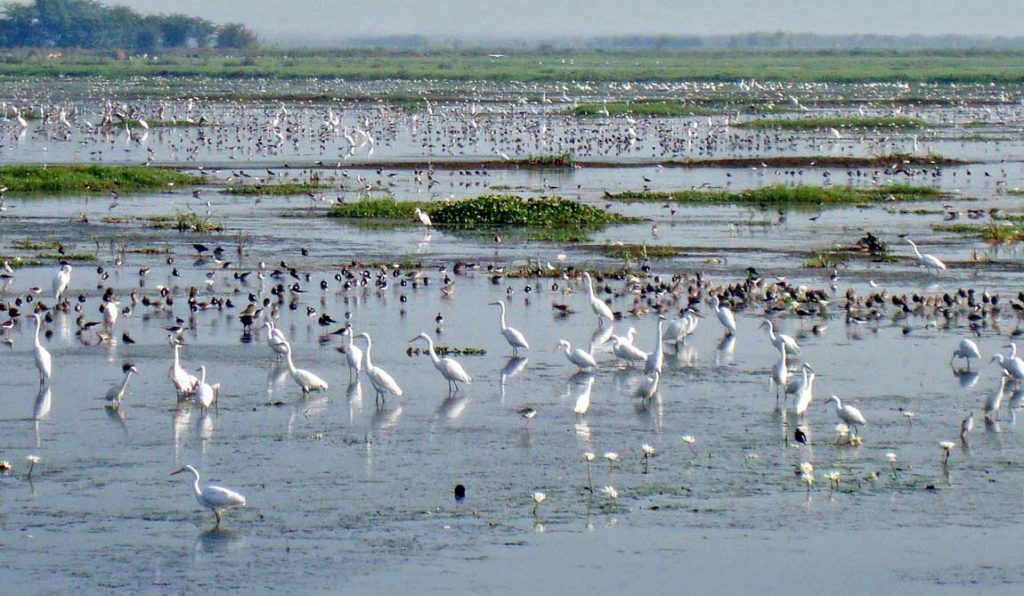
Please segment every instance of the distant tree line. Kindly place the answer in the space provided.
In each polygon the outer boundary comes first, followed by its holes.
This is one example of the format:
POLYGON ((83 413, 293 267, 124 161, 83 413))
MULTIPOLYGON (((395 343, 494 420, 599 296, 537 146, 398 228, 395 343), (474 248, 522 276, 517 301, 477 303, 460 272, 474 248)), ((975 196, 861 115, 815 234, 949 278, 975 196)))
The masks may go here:
POLYGON ((0 15, 0 47, 80 48, 89 49, 114 49, 149 52, 172 48, 209 47, 240 49, 255 47, 258 41, 254 33, 241 24, 217 25, 205 19, 178 14, 158 15, 142 15, 126 7, 109 7, 92 0, 36 0, 32 4, 6 3, 0 15))

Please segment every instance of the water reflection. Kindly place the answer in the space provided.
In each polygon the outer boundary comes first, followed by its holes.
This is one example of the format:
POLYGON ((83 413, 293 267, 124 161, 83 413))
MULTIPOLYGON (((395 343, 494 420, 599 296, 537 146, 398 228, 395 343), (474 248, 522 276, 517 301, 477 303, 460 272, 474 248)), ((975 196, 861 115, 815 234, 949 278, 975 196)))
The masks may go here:
POLYGON ((438 417, 450 420, 457 420, 464 412, 469 403, 469 399, 467 395, 456 394, 448 397, 443 400, 437 411, 438 417))
POLYGON ((578 373, 570 378, 566 385, 566 393, 574 398, 574 407, 573 411, 576 416, 583 416, 589 410, 595 378, 594 374, 582 374, 578 373))
POLYGON ((349 407, 349 421, 350 425, 354 425, 357 414, 362 410, 363 398, 361 383, 358 379, 349 385, 346 390, 346 397, 349 407))
POLYGON ((236 552, 246 546, 246 542, 245 535, 240 532, 220 527, 215 528, 202 532, 197 536, 194 547, 197 557, 203 554, 221 554, 225 553, 236 552))

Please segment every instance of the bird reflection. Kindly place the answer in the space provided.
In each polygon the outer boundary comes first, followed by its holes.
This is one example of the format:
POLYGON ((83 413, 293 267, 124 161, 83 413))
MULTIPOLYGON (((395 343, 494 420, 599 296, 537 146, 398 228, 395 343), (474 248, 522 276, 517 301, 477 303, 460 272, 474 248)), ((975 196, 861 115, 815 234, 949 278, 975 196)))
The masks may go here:
POLYGON ((522 356, 512 356, 507 362, 501 371, 500 382, 500 401, 504 403, 505 395, 505 388, 507 380, 511 379, 522 372, 528 364, 528 357, 522 356))
POLYGON ((195 542, 195 551, 197 556, 203 553, 227 553, 237 551, 245 547, 246 543, 244 534, 218 527, 203 532, 198 535, 195 542))
POLYGON ((439 417, 451 420, 457 420, 464 412, 469 403, 469 396, 456 394, 443 400, 437 412, 439 417))
POLYGON ((106 415, 110 421, 120 426, 123 432, 127 434, 127 428, 125 422, 125 415, 124 410, 121 404, 117 403, 118 404, 106 404, 104 408, 106 415))
POLYGON ((721 340, 716 349, 716 359, 715 357, 716 366, 721 366, 729 364, 733 361, 736 339, 736 335, 727 335, 721 340))
POLYGON ((346 396, 349 406, 349 420, 350 424, 354 424, 356 415, 362 410, 363 399, 361 383, 358 379, 353 383, 349 384, 346 391, 346 396))
POLYGON ((389 407, 386 402, 380 404, 376 409, 370 423, 374 428, 381 429, 385 429, 393 427, 397 423, 403 409, 399 406, 389 407))
POLYGON ((953 374, 957 377, 960 388, 970 388, 976 385, 980 375, 980 372, 967 369, 959 369, 953 368, 953 374))
POLYGON ((52 400, 52 395, 51 388, 48 384, 41 387, 37 396, 34 404, 33 419, 37 421, 44 419, 50 412, 52 400))
POLYGON ((576 374, 567 382, 565 391, 569 396, 573 398, 574 404, 573 412, 577 416, 581 416, 587 413, 590 406, 593 387, 595 380, 594 374, 576 374))

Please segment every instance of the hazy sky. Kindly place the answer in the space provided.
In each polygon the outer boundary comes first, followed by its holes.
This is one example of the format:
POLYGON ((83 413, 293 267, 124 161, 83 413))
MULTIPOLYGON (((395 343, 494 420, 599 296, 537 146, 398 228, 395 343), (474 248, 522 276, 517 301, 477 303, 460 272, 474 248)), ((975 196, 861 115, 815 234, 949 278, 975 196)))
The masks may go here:
POLYGON ((549 0, 193 0, 105 0, 109 4, 123 4, 144 12, 181 12, 201 16, 217 22, 238 21, 269 37, 352 37, 395 34, 421 34, 445 37, 458 36, 541 37, 647 33, 702 34, 781 30, 793 32, 911 34, 1018 35, 1024 33, 1024 0, 549 0))

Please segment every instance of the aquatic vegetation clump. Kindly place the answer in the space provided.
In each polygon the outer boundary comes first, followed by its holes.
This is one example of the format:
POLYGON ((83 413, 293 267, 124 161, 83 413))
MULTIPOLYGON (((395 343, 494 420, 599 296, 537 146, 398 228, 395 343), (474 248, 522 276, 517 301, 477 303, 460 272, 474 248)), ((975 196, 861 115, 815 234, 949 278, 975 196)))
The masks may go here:
POLYGON ((0 186, 7 187, 8 192, 52 192, 56 193, 115 190, 124 192, 159 189, 170 186, 199 184, 203 181, 197 177, 171 169, 148 166, 80 165, 14 165, 0 166, 0 186))
POLYGON ((945 193, 932 186, 896 184, 872 188, 858 188, 843 186, 828 187, 804 185, 792 186, 777 185, 741 191, 690 189, 670 192, 628 191, 605 194, 607 199, 627 202, 642 202, 649 201, 706 204, 713 203, 732 204, 801 205, 853 204, 886 201, 934 200, 944 197, 945 193))
POLYGON ((751 120, 737 125, 741 127, 755 129, 813 130, 834 128, 838 129, 893 128, 925 128, 929 124, 921 118, 904 117, 860 116, 842 117, 786 118, 776 118, 751 120))
POLYGON ((276 195, 280 196, 291 195, 296 195, 319 191, 330 187, 315 183, 280 183, 278 184, 262 184, 238 186, 234 186, 223 189, 221 192, 225 194, 238 195, 276 195))

